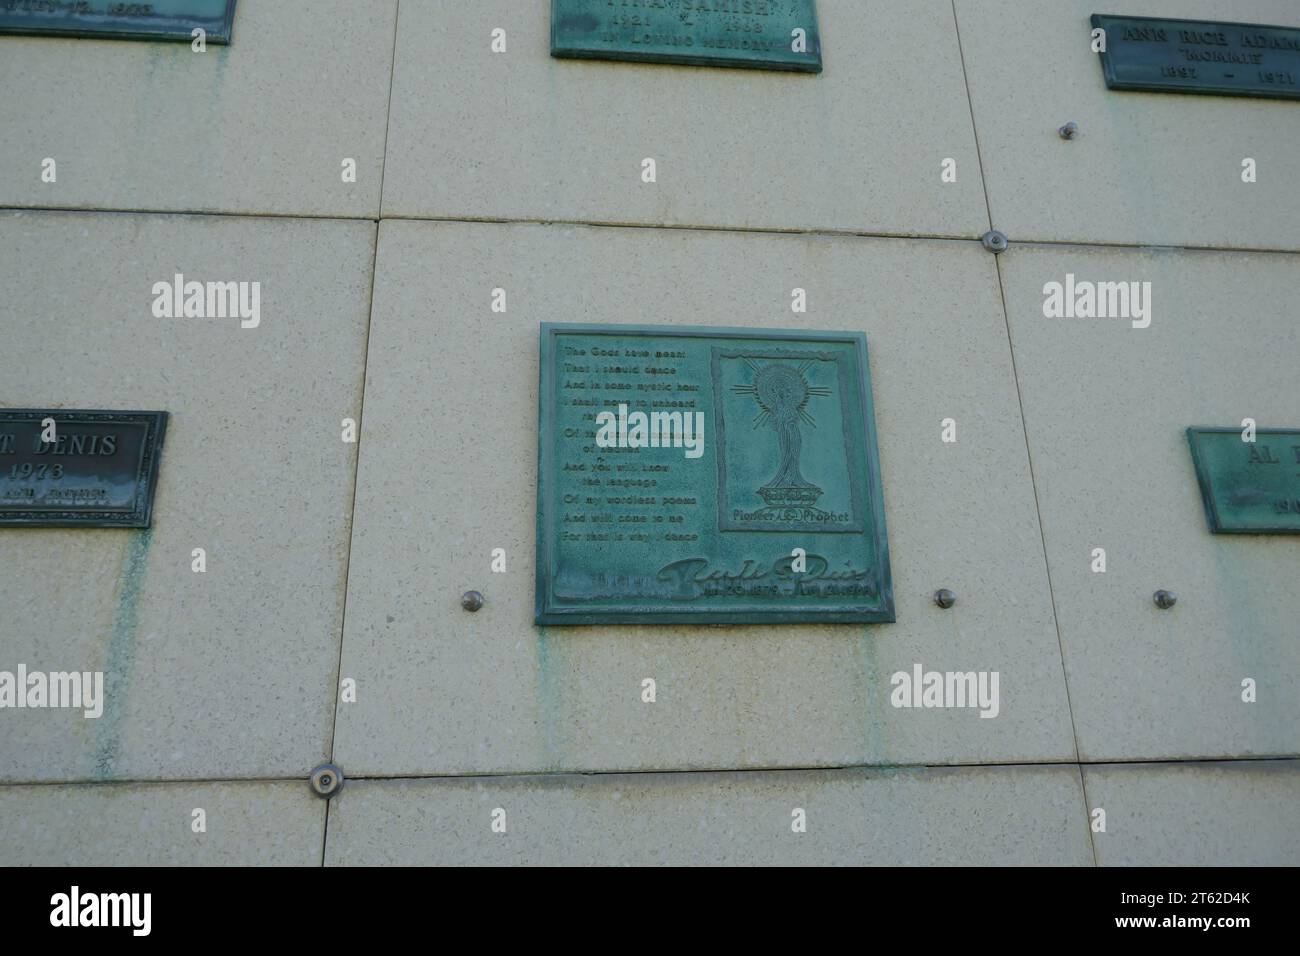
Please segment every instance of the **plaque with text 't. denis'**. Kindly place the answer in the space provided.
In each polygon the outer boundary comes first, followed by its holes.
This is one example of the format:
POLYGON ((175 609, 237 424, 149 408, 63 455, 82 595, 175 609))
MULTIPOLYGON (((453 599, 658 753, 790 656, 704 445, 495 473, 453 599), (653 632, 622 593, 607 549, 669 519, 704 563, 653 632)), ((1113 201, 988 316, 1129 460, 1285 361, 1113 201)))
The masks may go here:
POLYGON ((117 0, 0 0, 0 33, 48 35, 111 39, 192 41, 196 28, 204 31, 206 43, 229 44, 237 0, 150 0, 146 2, 121 2, 117 0))
POLYGON ((816 73, 822 70, 821 43, 814 0, 552 0, 552 53, 553 57, 618 60, 808 72, 816 73))
POLYGON ((543 324, 541 333, 536 618, 538 624, 884 622, 895 620, 865 335, 860 333, 603 325, 543 324))
POLYGON ((71 410, 67 409, 0 409, 0 526, 53 526, 142 528, 150 526, 161 449, 167 421, 166 411, 71 410))

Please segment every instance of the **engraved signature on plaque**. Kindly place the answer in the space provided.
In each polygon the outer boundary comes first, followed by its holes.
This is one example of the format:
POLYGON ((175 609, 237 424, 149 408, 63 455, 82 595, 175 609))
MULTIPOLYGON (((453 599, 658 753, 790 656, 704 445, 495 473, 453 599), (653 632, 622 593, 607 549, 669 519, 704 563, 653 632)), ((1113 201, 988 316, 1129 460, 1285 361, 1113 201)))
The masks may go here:
POLYGON ((539 420, 537 621, 544 624, 698 622, 893 621, 893 606, 865 348, 862 334, 664 327, 543 325, 539 420), (702 421, 713 440, 699 443, 696 455, 682 455, 679 428, 692 419, 702 421))

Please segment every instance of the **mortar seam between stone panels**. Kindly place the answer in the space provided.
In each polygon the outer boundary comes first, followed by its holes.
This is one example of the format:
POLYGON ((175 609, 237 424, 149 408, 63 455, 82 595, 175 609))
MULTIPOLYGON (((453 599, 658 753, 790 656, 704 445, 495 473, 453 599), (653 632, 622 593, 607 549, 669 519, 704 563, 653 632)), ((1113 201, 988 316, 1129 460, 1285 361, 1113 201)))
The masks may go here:
MULTIPOLYGON (((814 774, 853 771, 906 773, 936 770, 967 771, 1031 768, 1192 767, 1200 765, 1237 766, 1280 764, 1300 764, 1300 755, 1249 757, 1231 756, 1155 759, 1107 759, 1087 761, 1009 761, 990 763, 946 764, 848 764, 815 766, 670 768, 599 770, 500 770, 460 773, 435 773, 357 774, 346 777, 349 782, 399 780, 428 780, 535 779, 573 777, 728 775, 753 774, 814 774)), ((60 787, 95 788, 121 786, 166 786, 224 784, 303 784, 301 776, 241 777, 86 780, 9 781, 0 783, 0 789, 60 787)))
POLYGON ((1082 763, 1077 763, 1076 768, 1078 773, 1081 794, 1084 805, 1084 819, 1088 832, 1094 867, 1099 866, 1095 836, 1092 826, 1086 780, 1082 763))
MULTIPOLYGON (((392 95, 396 65, 396 52, 400 12, 400 0, 396 0, 394 7, 394 25, 390 61, 390 83, 386 108, 384 144, 381 154, 378 206, 378 218, 374 220, 371 279, 365 339, 363 346, 363 367, 361 379, 361 392, 357 414, 357 445, 349 513, 348 547, 345 562, 343 597, 339 630, 339 647, 332 687, 334 707, 329 744, 329 760, 333 764, 340 702, 339 688, 346 635, 346 617, 350 578, 351 554, 356 525, 355 512, 360 471, 364 417, 364 403, 368 379, 370 334, 373 322, 378 253, 383 206, 383 192, 386 172, 388 139, 391 122, 392 95)), ((327 801, 324 809, 320 863, 323 869, 326 865, 331 801, 327 801)))
MULTIPOLYGON (((731 225, 675 224, 551 218, 384 215, 380 221, 424 222, 475 225, 490 224, 588 227, 594 229, 655 229, 686 232, 700 232, 763 236, 785 236, 828 239, 889 239, 905 241, 911 240, 929 242, 981 242, 982 236, 930 233, 913 233, 844 229, 788 227, 744 227, 731 225)), ((1088 249, 1259 254, 1300 256, 1300 246, 1292 248, 1242 246, 1215 246, 1191 244, 1138 242, 1113 242, 1077 239, 1045 239, 1025 237, 1015 239, 1017 246, 1075 246, 1088 249)))
POLYGON ((391 126, 391 116, 397 59, 396 54, 400 20, 400 0, 396 0, 394 8, 394 26, 392 48, 390 59, 390 83, 386 108, 384 143, 382 154, 379 204, 377 212, 379 220, 383 220, 384 200, 383 192, 386 180, 387 154, 388 144, 391 126))
MULTIPOLYGON (((994 262, 1007 337, 1008 348, 1020 416, 1037 522, 1039 527, 1044 565, 1055 629, 1075 753, 1075 767, 1079 776, 1085 823, 1088 827, 1089 841, 1095 868, 1097 864, 1096 846, 1088 816, 1088 801, 1080 757, 1079 737, 1069 688, 1068 673, 1065 665, 1061 625, 1054 592, 1042 513, 1034 468, 1023 399, 1016 360, 999 256, 995 255, 994 262)), ((963 75, 982 186, 984 192, 990 230, 995 227, 979 141, 977 122, 974 114, 973 99, 962 46, 956 0, 950 0, 963 75)))
POLYGON ((986 178, 984 171, 978 133, 973 106, 973 102, 960 33, 959 24, 955 4, 957 0, 950 0, 950 7, 952 11, 955 38, 957 43, 970 121, 982 191, 985 201, 988 229, 993 229, 993 220, 986 178))
MULTIPOLYGON (((363 351, 363 363, 360 394, 357 413, 357 441, 348 524, 348 545, 344 560, 343 591, 339 625, 339 646, 331 686, 334 705, 328 747, 329 762, 334 763, 334 750, 339 709, 339 688, 346 630, 346 617, 350 578, 351 553, 356 524, 355 514, 362 448, 361 436, 364 423, 364 404, 368 373, 368 355, 370 332, 373 320, 375 281, 379 240, 379 223, 375 222, 373 237, 371 282, 363 351)), ((329 807, 327 802, 325 809, 321 853, 321 866, 324 866, 329 824, 329 807)))
MULTIPOLYGON (((1009 313, 1000 267, 1000 257, 995 256, 994 261, 1004 316, 1008 345, 1020 416, 1037 522, 1039 527, 1042 552, 1060 659, 1075 752, 1075 763, 1080 776, 1085 822, 1088 818, 1088 803, 1086 789, 1083 779, 1078 732, 1070 692, 1068 674, 1065 664, 1060 619, 1054 592, 1050 562, 1046 542, 1045 529, 1033 463, 1033 458, 1009 319, 1009 313)), ((1090 825, 1089 837, 1096 866, 1096 849, 1090 825)))
MULTIPOLYGON (((212 211, 188 211, 169 209, 88 208, 68 206, 43 206, 0 205, 0 212, 101 215, 129 215, 196 218, 205 217, 281 221, 369 222, 398 221, 477 225, 481 224, 567 226, 601 229, 656 229, 686 232, 723 233, 760 236, 786 236, 829 239, 886 239, 929 242, 979 242, 979 237, 967 235, 792 227, 788 228, 602 221, 579 219, 395 215, 369 216, 347 216, 318 214, 212 211)), ((1078 239, 1057 239, 1015 237, 1017 246, 1069 246, 1101 250, 1121 250, 1300 256, 1300 247, 1290 248, 1243 246, 1215 246, 1191 244, 1139 242, 1112 242, 1078 239)))

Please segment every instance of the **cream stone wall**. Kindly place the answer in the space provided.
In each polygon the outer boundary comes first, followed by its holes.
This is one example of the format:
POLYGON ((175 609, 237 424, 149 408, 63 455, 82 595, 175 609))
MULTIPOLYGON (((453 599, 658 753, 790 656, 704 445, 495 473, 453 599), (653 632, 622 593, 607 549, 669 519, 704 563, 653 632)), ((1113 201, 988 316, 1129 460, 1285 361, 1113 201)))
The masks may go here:
MULTIPOLYGON (((1107 91, 1088 43, 1091 12, 1223 18, 1213 0, 1151 0, 1139 9, 1013 0, 820 0, 822 75, 552 59, 545 0, 240 0, 230 47, 0 36, 0 116, 0 407, 145 408, 171 412, 150 530, 0 528, 0 668, 104 671, 105 713, 0 708, 0 864, 100 864, 1295 864, 1300 862, 1300 537, 1210 535, 1183 431, 1189 425, 1300 427, 1295 293, 1300 256, 1300 102, 1107 91), (897 615, 894 625, 534 626, 538 330, 543 321, 844 330, 867 334, 897 615), (914 667, 1000 673, 999 713, 892 707, 890 676, 914 667), (261 321, 154 317, 151 287, 174 276, 261 283, 261 321), (1065 278, 1151 282, 1151 321, 1046 318, 1042 287, 1065 278), (333 760, 348 780, 328 804, 307 787, 311 768, 333 760), (1012 240, 1000 256, 979 242, 991 227, 1012 240), (808 312, 790 312, 793 287, 807 289, 808 312), (474 615, 459 604, 470 588, 486 597, 474 615), (1245 156, 1258 160, 1258 182, 1240 180, 1245 156), (1170 611, 1151 601, 1161 587, 1179 595, 1170 611), (491 311, 492 289, 507 289, 508 312, 491 311), (939 440, 944 418, 957 420, 958 442, 939 440), (932 601, 939 587, 958 594, 950 611, 932 601), (493 28, 507 30, 507 52, 491 52, 493 28), (657 702, 641 702, 643 678, 656 679, 657 702), (657 182, 640 181, 645 157, 656 158, 657 182)), ((1300 27, 1300 12, 1283 0, 1242 0, 1230 19, 1300 27)))

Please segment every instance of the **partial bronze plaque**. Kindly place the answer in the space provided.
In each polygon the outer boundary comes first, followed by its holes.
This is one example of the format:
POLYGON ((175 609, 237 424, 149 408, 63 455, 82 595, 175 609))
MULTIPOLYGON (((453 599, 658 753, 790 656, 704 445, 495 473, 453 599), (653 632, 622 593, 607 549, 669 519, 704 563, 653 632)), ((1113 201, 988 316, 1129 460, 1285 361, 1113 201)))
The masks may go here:
POLYGON ((1256 429, 1254 442, 1244 441, 1242 428, 1191 427, 1187 432, 1208 524, 1212 533, 1300 534, 1300 429, 1256 429))
POLYGON ((620 60, 810 72, 822 71, 821 46, 814 0, 552 0, 552 56, 560 57, 620 60))
POLYGON ((538 624, 887 622, 895 618, 865 336, 860 333, 603 325, 544 325, 541 344, 536 614, 538 624))
POLYGON ((191 43, 194 29, 203 29, 208 43, 226 44, 230 43, 236 0, 152 0, 148 2, 120 2, 116 0, 0 0, 0 33, 58 35, 93 38, 147 40, 181 40, 191 43))
POLYGON ((1094 15, 1091 25, 1105 29, 1107 49, 1100 54, 1105 80, 1110 89, 1300 99, 1300 29, 1243 23, 1102 15, 1094 15))
POLYGON ((76 526, 142 528, 150 525, 159 458, 167 420, 167 412, 47 409, 0 409, 0 526, 76 526))

